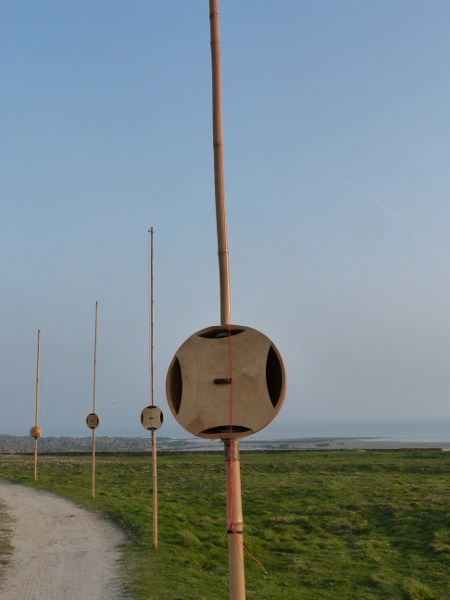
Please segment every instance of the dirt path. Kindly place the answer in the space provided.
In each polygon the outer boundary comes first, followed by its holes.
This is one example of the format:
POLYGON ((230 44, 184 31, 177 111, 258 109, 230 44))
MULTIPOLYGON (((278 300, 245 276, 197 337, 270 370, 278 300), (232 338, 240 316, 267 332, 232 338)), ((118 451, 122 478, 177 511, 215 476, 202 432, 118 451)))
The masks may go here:
POLYGON ((121 555, 117 545, 124 541, 122 533, 106 521, 66 500, 46 492, 11 483, 0 481, 0 498, 6 503, 11 519, 12 541, 14 553, 5 578, 0 584, 0 598, 4 600, 121 600, 125 598, 120 590, 118 559, 121 555))

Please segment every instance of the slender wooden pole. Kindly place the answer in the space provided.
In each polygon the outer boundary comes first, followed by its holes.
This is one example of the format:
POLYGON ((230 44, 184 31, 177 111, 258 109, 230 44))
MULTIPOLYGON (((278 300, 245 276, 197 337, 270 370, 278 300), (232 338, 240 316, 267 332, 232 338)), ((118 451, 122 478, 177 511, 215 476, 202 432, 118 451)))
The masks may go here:
MULTIPOLYGON (((219 0, 209 0, 212 75, 213 131, 215 190, 220 289, 221 325, 231 325, 231 303, 230 280, 225 197, 223 143, 222 108, 222 87, 220 43, 219 0)), ((224 442, 226 468, 228 515, 228 541, 230 584, 230 600, 245 600, 245 584, 243 538, 243 522, 239 450, 239 441, 227 438, 224 442)))
MULTIPOLYGON (((39 394, 40 370, 40 330, 38 330, 37 339, 37 360, 36 373, 35 396, 35 430, 37 430, 38 424, 38 416, 39 394)), ((38 450, 38 437, 36 436, 34 440, 34 481, 37 481, 38 450)))
POLYGON ((38 455, 38 440, 36 437, 34 440, 34 480, 36 483, 37 479, 37 475, 38 455))
POLYGON ((151 389, 151 406, 155 406, 154 399, 154 354, 155 350, 154 337, 154 229, 152 226, 149 231, 150 235, 150 359, 151 389))
MULTIPOLYGON (((95 304, 95 323, 94 346, 94 355, 93 378, 93 413, 96 413, 96 383, 97 361, 98 330, 98 301, 95 304)), ((96 468, 96 430, 94 427, 92 430, 92 498, 95 498, 96 468)))
POLYGON ((92 494, 92 498, 95 498, 95 494, 96 474, 96 429, 92 429, 92 480, 91 484, 92 494))
POLYGON ((219 5, 218 0, 210 0, 210 26, 212 73, 213 130, 214 167, 215 185, 216 216, 217 228, 220 289, 221 325, 231 324, 231 306, 229 260, 227 232, 224 174, 223 134, 222 115, 222 78, 221 71, 220 38, 219 5))
POLYGON ((158 500, 157 477, 157 456, 156 437, 156 433, 153 429, 151 433, 152 447, 152 458, 153 480, 153 543, 152 545, 153 549, 157 549, 158 545, 158 500))
MULTIPOLYGON (((150 352, 151 396, 151 407, 155 406, 154 363, 154 353, 155 349, 154 338, 154 230, 152 226, 149 231, 150 235, 150 325, 150 352)), ((156 430, 151 430, 152 452, 152 490, 153 510, 152 514, 153 536, 152 548, 156 549, 158 545, 158 499, 157 476, 157 458, 156 435, 156 430)))
POLYGON ((97 361, 97 357, 98 335, 98 301, 95 304, 95 322, 94 345, 94 353, 93 366, 94 364, 93 373, 93 413, 96 413, 96 381, 97 361))
POLYGON ((228 534, 229 568, 230 580, 230 600, 245 600, 246 594, 245 586, 243 532, 244 527, 243 518, 241 486, 239 446, 238 440, 230 439, 224 440, 225 450, 227 484, 228 534))

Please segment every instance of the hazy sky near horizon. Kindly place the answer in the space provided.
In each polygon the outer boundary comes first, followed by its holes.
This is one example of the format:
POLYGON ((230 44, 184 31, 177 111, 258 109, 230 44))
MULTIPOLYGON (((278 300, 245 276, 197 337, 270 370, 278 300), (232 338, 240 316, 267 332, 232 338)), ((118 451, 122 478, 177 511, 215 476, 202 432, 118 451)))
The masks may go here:
MULTIPOLYGON (((446 0, 354 0, 305 2, 301 0, 221 0, 225 164, 233 322, 260 329, 276 343, 286 363, 289 391, 282 411, 265 433, 303 432, 307 422, 450 418, 450 3, 446 0)), ((155 227, 155 287, 156 401, 167 419, 160 435, 185 436, 172 417, 165 400, 165 376, 175 350, 195 331, 220 322, 213 170, 208 0, 14 1, 0 0, 1 332, 0 433, 26 434, 34 421, 37 329, 41 329, 40 422, 44 435, 90 435, 84 421, 92 406, 94 304, 99 301, 99 337, 97 371, 97 411, 102 419, 98 435, 141 435, 140 412, 149 403, 148 228, 155 227)))

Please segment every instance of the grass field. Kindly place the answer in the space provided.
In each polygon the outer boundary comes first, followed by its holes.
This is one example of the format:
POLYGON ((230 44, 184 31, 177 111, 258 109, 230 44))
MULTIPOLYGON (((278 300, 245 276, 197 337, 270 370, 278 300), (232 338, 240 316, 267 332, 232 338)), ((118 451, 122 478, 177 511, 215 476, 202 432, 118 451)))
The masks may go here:
MULTIPOLYGON (((247 599, 259 600, 291 599, 318 600, 409 600, 450 598, 450 453, 428 451, 382 452, 345 451, 321 452, 241 453, 241 464, 246 546, 267 569, 267 575, 250 558, 246 558, 247 599)), ((40 455, 38 484, 33 483, 33 457, 21 455, 0 455, 0 477, 51 490, 95 510, 105 513, 126 532, 129 541, 124 548, 124 564, 130 595, 134 600, 211 600, 228 598, 228 562, 226 532, 226 502, 224 458, 219 455, 159 455, 159 548, 152 551, 151 512, 151 456, 97 456, 97 498, 90 498, 90 457, 40 455)))

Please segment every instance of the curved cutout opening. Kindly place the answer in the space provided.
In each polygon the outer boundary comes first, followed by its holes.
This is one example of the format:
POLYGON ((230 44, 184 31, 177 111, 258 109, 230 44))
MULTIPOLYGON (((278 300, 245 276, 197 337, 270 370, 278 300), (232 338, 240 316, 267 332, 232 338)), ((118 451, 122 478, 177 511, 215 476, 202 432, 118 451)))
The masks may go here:
POLYGON ((281 398, 283 383, 283 371, 281 362, 275 349, 271 346, 268 353, 266 364, 266 382, 270 400, 275 409, 281 398))
POLYGON ((241 426, 236 426, 234 425, 230 427, 230 425, 222 425, 224 426, 219 426, 207 429, 202 431, 201 434, 210 435, 223 434, 234 433, 240 433, 252 431, 249 428, 241 426))
POLYGON ((215 329, 199 334, 199 337, 209 339, 219 339, 227 337, 236 335, 243 332, 243 329, 235 329, 221 328, 219 329, 215 329))
POLYGON ((168 377, 168 396, 170 400, 171 405, 176 414, 178 414, 180 409, 182 397, 182 380, 181 369, 179 360, 175 357, 171 368, 168 377))

